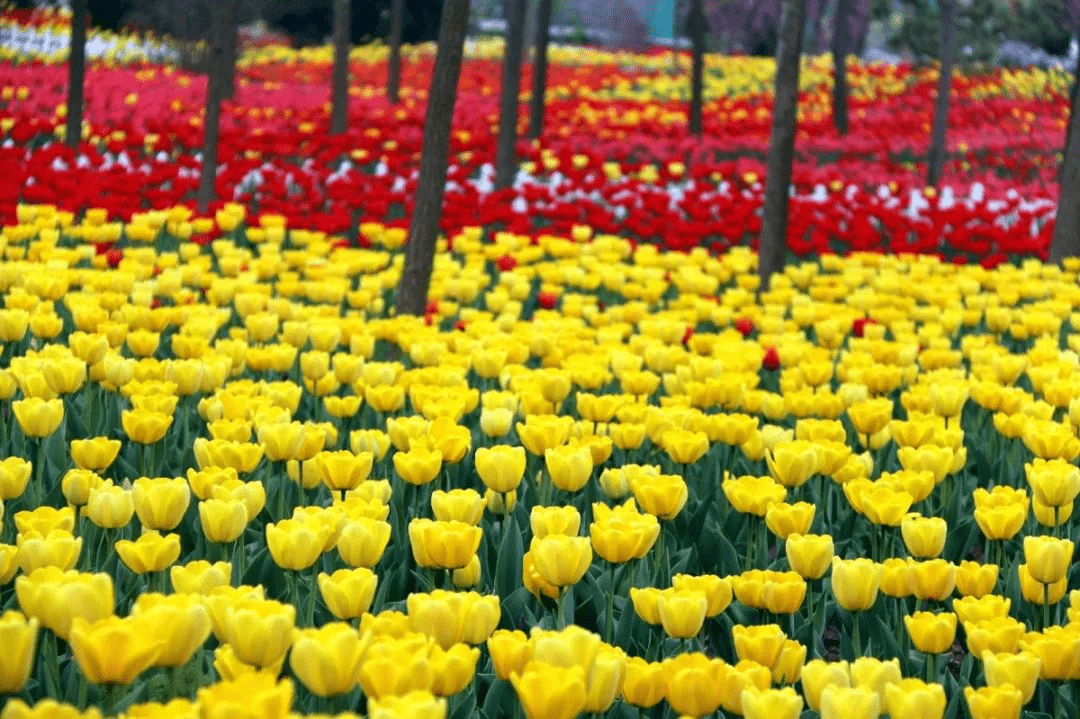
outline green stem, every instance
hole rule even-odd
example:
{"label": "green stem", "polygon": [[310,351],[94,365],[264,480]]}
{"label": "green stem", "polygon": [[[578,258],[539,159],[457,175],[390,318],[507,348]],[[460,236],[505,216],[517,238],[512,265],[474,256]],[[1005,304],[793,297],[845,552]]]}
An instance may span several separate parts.
{"label": "green stem", "polygon": [[937,655],[931,654],[926,655],[926,682],[929,684],[935,683],[937,674]]}
{"label": "green stem", "polygon": [[605,629],[604,640],[609,644],[613,644],[613,617],[615,589],[615,563],[609,563],[609,584],[607,596],[607,606],[605,620]]}
{"label": "green stem", "polygon": [[105,717],[115,716],[120,693],[122,689],[121,685],[115,684],[109,684],[105,686],[103,698],[104,709],[103,713]]}
{"label": "green stem", "polygon": [[299,604],[298,599],[298,578],[296,572],[288,572],[286,576],[289,587],[289,594],[290,602],[294,607],[298,607]]}
{"label": "green stem", "polygon": [[853,615],[853,649],[854,655],[853,659],[857,659],[862,656],[862,648],[860,624],[860,613],[856,611]]}
{"label": "green stem", "polygon": [[315,578],[313,577],[308,583],[308,589],[309,591],[307,604],[306,623],[307,626],[314,626],[314,614],[316,603],[316,599],[317,593],[315,589],[316,585]]}
{"label": "green stem", "polygon": [[566,592],[566,588],[560,588],[559,594],[556,603],[556,628],[561,630],[566,628],[565,616],[563,611],[564,607],[564,600]]}
{"label": "green stem", "polygon": [[1043,630],[1050,626],[1050,613],[1049,590],[1049,584],[1043,584],[1043,605],[1042,610]]}

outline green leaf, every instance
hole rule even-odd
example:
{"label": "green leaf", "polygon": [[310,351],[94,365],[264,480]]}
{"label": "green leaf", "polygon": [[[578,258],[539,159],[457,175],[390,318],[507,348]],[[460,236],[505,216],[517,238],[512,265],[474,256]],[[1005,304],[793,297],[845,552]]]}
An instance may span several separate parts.
{"label": "green leaf", "polygon": [[877,644],[881,644],[890,658],[894,657],[903,659],[901,650],[893,629],[889,627],[877,612],[873,612],[875,622],[876,630],[871,636],[871,642]]}
{"label": "green leaf", "polygon": [[508,519],[500,544],[494,578],[495,589],[500,598],[504,598],[517,589],[522,586],[522,558],[524,554],[522,535],[512,514]]}
{"label": "green leaf", "polygon": [[511,684],[507,681],[497,680],[492,683],[485,698],[481,712],[484,717],[491,719],[510,716],[514,713],[512,708],[517,700],[516,695]]}

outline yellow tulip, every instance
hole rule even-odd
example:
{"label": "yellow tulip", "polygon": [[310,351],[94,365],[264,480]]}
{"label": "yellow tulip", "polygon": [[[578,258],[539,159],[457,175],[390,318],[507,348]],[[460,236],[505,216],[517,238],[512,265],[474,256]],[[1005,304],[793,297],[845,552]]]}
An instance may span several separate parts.
{"label": "yellow tulip", "polygon": [[107,617],[90,623],[81,618],[75,618],[72,624],[69,641],[75,660],[84,676],[93,684],[128,685],[141,673],[152,666],[165,646],[166,639],[156,633],[146,631],[146,627],[136,618]]}

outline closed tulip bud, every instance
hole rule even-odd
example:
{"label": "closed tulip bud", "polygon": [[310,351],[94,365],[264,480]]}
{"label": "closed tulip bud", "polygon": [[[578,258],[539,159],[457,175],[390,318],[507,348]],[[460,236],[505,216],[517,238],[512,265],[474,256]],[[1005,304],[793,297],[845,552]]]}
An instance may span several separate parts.
{"label": "closed tulip bud", "polygon": [[870,608],[875,603],[883,571],[881,566],[868,559],[863,558],[850,560],[843,560],[834,557],[832,564],[832,589],[834,597],[839,605],[849,611],[862,611]]}
{"label": "closed tulip bud", "polygon": [[722,484],[725,495],[730,503],[737,511],[762,517],[766,515],[769,506],[784,501],[787,491],[784,487],[768,477],[746,476],[735,479],[725,479]]}
{"label": "closed tulip bud", "polygon": [[675,638],[686,639],[696,636],[700,631],[704,621],[708,603],[705,594],[697,591],[669,589],[662,590],[657,600],[657,607],[664,630],[667,635]]}
{"label": "closed tulip bud", "polygon": [[752,661],[741,661],[734,666],[725,665],[721,662],[714,660],[718,666],[717,673],[720,685],[720,702],[724,710],[739,715],[743,713],[742,700],[744,691],[748,690],[761,692],[769,688],[771,680],[771,674],[770,669]]}
{"label": "closed tulip bud", "polygon": [[954,612],[962,623],[976,622],[984,620],[1008,617],[1011,606],[1011,599],[997,595],[989,594],[980,598],[970,597],[964,597],[953,601],[952,606]]}
{"label": "closed tulip bud", "polygon": [[866,688],[878,695],[883,696],[886,686],[899,683],[903,679],[898,658],[886,661],[870,657],[860,657],[850,664],[852,686]]}
{"label": "closed tulip bud", "polygon": [[336,547],[339,554],[344,562],[353,567],[373,567],[381,558],[390,539],[391,528],[388,522],[365,518],[348,521],[340,533]]}
{"label": "closed tulip bud", "polygon": [[785,687],[780,689],[771,689],[763,691],[756,691],[752,689],[743,690],[741,701],[743,716],[747,719],[795,719],[800,716],[803,708],[803,698],[796,693],[792,687]]}
{"label": "closed tulip bud", "polygon": [[964,695],[972,719],[1019,719],[1024,702],[1022,692],[1010,684],[984,687],[977,689],[969,686],[964,688]]}
{"label": "closed tulip bud", "polygon": [[479,584],[481,577],[481,566],[478,554],[474,555],[465,567],[453,570],[451,579],[454,586],[459,589],[466,589],[474,587]]}
{"label": "closed tulip bud", "polygon": [[785,573],[784,581],[769,581],[765,583],[763,594],[763,608],[774,614],[793,614],[801,607],[805,599],[807,587],[805,580],[795,573]]}
{"label": "closed tulip bud", "polygon": [[509,514],[513,511],[517,501],[517,494],[515,490],[504,494],[488,489],[485,492],[484,497],[487,510],[492,513],[498,515]]}
{"label": "closed tulip bud", "polygon": [[1060,539],[1044,536],[1026,536],[1024,540],[1024,553],[1028,571],[1034,579],[1045,584],[1052,584],[1060,581],[1065,577],[1072,560],[1073,552],[1073,541],[1065,539]]}
{"label": "closed tulip bud", "polygon": [[530,545],[530,550],[536,570],[542,579],[549,584],[556,587],[563,587],[575,584],[580,581],[591,564],[593,553],[588,538],[557,534],[553,534],[540,538],[534,538]]}
{"label": "closed tulip bud", "polygon": [[521,447],[513,447],[505,445],[500,445],[490,448],[478,448],[474,455],[474,462],[477,473],[486,487],[495,492],[504,493],[516,490],[520,483],[525,470],[526,461],[525,450]]}
{"label": "closed tulip bud", "polygon": [[804,696],[809,707],[815,711],[820,711],[822,691],[829,686],[837,686],[843,688],[851,687],[851,678],[847,661],[829,662],[819,659],[815,659],[805,664],[802,668],[800,676]]}
{"label": "closed tulip bud", "polygon": [[580,529],[580,514],[576,507],[569,505],[552,507],[534,506],[530,513],[530,525],[534,538],[541,539],[553,534],[576,536]]}
{"label": "closed tulip bud", "polygon": [[172,415],[143,408],[136,408],[122,412],[121,422],[126,435],[134,442],[146,445],[155,443],[162,439],[174,420]]}
{"label": "closed tulip bud", "polygon": [[[1001,492],[995,496],[980,488],[975,491],[975,508],[973,514],[975,520],[985,537],[992,540],[1009,540],[1019,532],[1026,518],[1028,506],[1026,495],[1021,492],[1015,496]],[[995,490],[1004,489],[996,486]]]}
{"label": "closed tulip bud", "polygon": [[1055,626],[1045,629],[1041,635],[1037,634],[1030,638],[1022,641],[1023,648],[1037,655],[1041,662],[1041,678],[1050,681],[1074,680],[1080,678],[1080,636],[1068,628]]}
{"label": "closed tulip bud", "polygon": [[365,452],[357,454],[345,450],[333,452],[322,452],[314,459],[322,480],[332,492],[341,492],[354,489],[367,479],[372,469],[374,457],[371,453]]}
{"label": "closed tulip bud", "polygon": [[115,543],[115,549],[122,562],[134,573],[139,574],[162,571],[178,559],[181,551],[179,534],[170,534],[162,535],[155,531],[147,530],[136,541],[120,540]]}
{"label": "closed tulip bud", "polygon": [[19,568],[18,561],[18,548],[12,545],[0,544],[0,585],[5,585],[12,580]]}
{"label": "closed tulip bud", "polygon": [[777,538],[786,540],[789,535],[796,534],[802,535],[808,532],[813,521],[815,510],[814,505],[806,502],[799,502],[794,504],[780,503],[773,504],[768,507],[765,517],[767,527]]}
{"label": "closed tulip bud", "polygon": [[947,702],[943,686],[939,684],[928,684],[918,679],[908,678],[897,684],[890,684],[885,687],[884,708],[892,719],[940,719],[944,714]]}
{"label": "closed tulip bud", "polygon": [[526,635],[520,631],[498,630],[491,634],[486,643],[496,676],[500,679],[509,680],[510,675],[514,673],[520,673],[532,658],[533,648]]}
{"label": "closed tulip bud", "polygon": [[243,502],[235,499],[231,500],[209,499],[199,503],[200,524],[204,535],[208,541],[221,544],[234,542],[242,535],[247,525],[248,519],[247,511]]}
{"label": "closed tulip bud", "polygon": [[847,408],[847,415],[858,434],[864,437],[875,434],[888,426],[892,419],[893,409],[893,401],[883,398],[860,401]]}
{"label": "closed tulip bud", "polygon": [[73,568],[78,560],[83,544],[83,539],[60,529],[53,529],[45,535],[35,531],[21,532],[17,538],[17,561],[24,574],[28,575],[43,567],[55,567],[65,571]]}
{"label": "closed tulip bud", "polygon": [[69,534],[73,532],[75,523],[74,510],[69,507],[58,509],[46,505],[38,507],[32,510],[26,510],[18,512],[14,515],[15,525],[20,534],[32,532],[47,534],[54,530],[59,530]]}
{"label": "closed tulip bud", "polygon": [[96,437],[89,439],[78,439],[70,441],[70,454],[72,459],[79,468],[91,470],[98,472],[108,468],[115,460],[121,448],[121,441],[104,437]]}
{"label": "closed tulip bud", "polygon": [[949,650],[954,642],[957,622],[956,614],[948,613],[935,614],[931,612],[917,612],[904,617],[905,624],[912,642],[916,649],[924,653],[933,654],[940,654]]}
{"label": "closed tulip bud", "polygon": [[445,522],[416,518],[411,521],[408,528],[410,542],[415,560],[419,566],[428,568],[457,569],[465,567],[476,553],[482,536],[482,529],[455,521]]}
{"label": "closed tulip bud", "polygon": [[455,489],[448,492],[440,490],[433,491],[431,498],[432,511],[438,521],[457,521],[474,526],[478,525],[482,518],[485,505],[483,497],[476,490],[466,489]]}
{"label": "closed tulip bud", "polygon": [[4,655],[0,663],[0,695],[16,694],[22,691],[29,678],[33,665],[39,622],[34,618],[28,618],[18,611],[7,611],[0,615],[0,646],[4,646]]}
{"label": "closed tulip bud", "polygon": [[655,543],[659,535],[660,529],[658,521],[654,516],[635,512],[614,513],[601,521],[590,524],[590,541],[596,553],[608,562],[620,563],[645,556]]}
{"label": "closed tulip bud", "polygon": [[61,489],[65,498],[70,505],[78,508],[87,504],[91,490],[100,487],[104,480],[97,474],[91,470],[74,468],[65,473],[61,481]]}
{"label": "closed tulip bud", "polygon": [[684,507],[688,498],[688,489],[684,478],[678,475],[642,474],[633,477],[630,481],[631,490],[637,504],[645,511],[660,519],[673,520]]}
{"label": "closed tulip bud", "polygon": [[272,667],[282,659],[292,643],[295,620],[295,606],[270,600],[254,599],[242,599],[233,603],[225,608],[224,627],[227,643],[232,647],[239,661],[262,668]]}
{"label": "closed tulip bud", "polygon": [[164,646],[166,639],[157,634],[147,631],[142,622],[135,618],[107,617],[91,623],[77,617],[72,624],[69,640],[74,657],[82,673],[92,684],[128,685],[141,673],[153,665]]}
{"label": "closed tulip bud", "polygon": [[799,533],[792,533],[787,536],[785,547],[787,559],[792,569],[805,579],[820,579],[830,566],[834,555],[834,544],[831,535],[807,535]]}
{"label": "closed tulip bud", "polygon": [[963,561],[956,569],[956,590],[963,596],[981,597],[990,594],[996,585],[999,571],[999,566],[990,564],[982,564],[970,561]]}
{"label": "closed tulip bud", "polygon": [[400,477],[407,483],[415,486],[419,486],[427,484],[434,480],[442,468],[442,455],[439,451],[426,449],[415,446],[408,451],[396,453],[393,457],[393,464]]}
{"label": "closed tulip bud", "polygon": [[355,430],[349,434],[349,447],[354,454],[359,455],[366,452],[372,454],[375,461],[382,461],[388,452],[390,445],[390,440],[388,435],[380,430]]}
{"label": "closed tulip bud", "polygon": [[821,695],[820,716],[824,719],[874,719],[881,714],[881,695],[865,687],[845,688],[831,684],[823,689]]}
{"label": "closed tulip bud", "polygon": [[500,407],[488,408],[486,407],[481,410],[480,423],[481,431],[487,436],[493,438],[500,438],[506,435],[509,431],[513,424],[514,415],[511,409]]}
{"label": "closed tulip bud", "polygon": [[195,560],[183,565],[175,565],[170,568],[170,580],[173,591],[179,594],[192,594],[205,595],[215,588],[230,585],[232,570],[231,564],[227,562],[216,562],[212,564],[205,560]]}
{"label": "closed tulip bud", "polygon": [[677,574],[672,577],[672,585],[675,590],[682,591],[695,591],[703,593],[707,600],[705,617],[715,617],[724,611],[731,603],[733,593],[730,578],[713,575],[694,576],[681,574]]}
{"label": "closed tulip bud", "polygon": [[31,397],[13,402],[11,406],[20,427],[27,437],[42,438],[52,435],[59,427],[64,418],[64,405],[62,400],[58,399],[45,400],[38,397]]}
{"label": "closed tulip bud", "polygon": [[370,640],[370,635],[360,635],[352,626],[342,623],[329,623],[317,629],[304,629],[296,631],[289,659],[293,675],[316,696],[325,697],[338,696],[349,693],[358,683],[359,668]]}
{"label": "closed tulip bud", "polygon": [[211,719],[226,717],[237,719],[287,719],[292,704],[294,691],[292,682],[288,679],[277,680],[278,672],[250,672],[239,676],[230,681],[221,681],[198,690],[196,695],[202,716]]}
{"label": "closed tulip bud", "polygon": [[1041,660],[1037,654],[1029,651],[997,653],[990,651],[984,651],[979,655],[983,661],[984,672],[988,686],[1013,686],[1021,691],[1023,704],[1030,702],[1033,697],[1041,671]]}
{"label": "closed tulip bud", "polygon": [[703,432],[696,432],[678,428],[666,431],[661,438],[661,445],[673,462],[684,465],[694,463],[703,456],[709,449],[709,437]]}
{"label": "closed tulip bud", "polygon": [[636,588],[631,587],[630,596],[635,612],[642,621],[655,626],[661,625],[661,618],[659,610],[659,601],[661,590],[654,587]]}
{"label": "closed tulip bud", "polygon": [[345,620],[358,618],[368,611],[373,600],[379,578],[369,569],[360,567],[355,569],[340,569],[331,574],[319,573],[317,580],[319,590],[324,602],[329,610],[336,618]]}
{"label": "closed tulip bud", "polygon": [[1073,504],[1068,504],[1063,507],[1053,507],[1042,504],[1037,498],[1033,498],[1031,505],[1032,512],[1037,522],[1042,526],[1052,528],[1066,524],[1072,515],[1073,508]]}
{"label": "closed tulip bud", "polygon": [[792,488],[802,486],[811,476],[817,472],[818,462],[817,450],[814,443],[808,441],[794,440],[794,441],[779,443],[766,454],[767,463],[772,477],[782,486]]}
{"label": "closed tulip bud", "polygon": [[576,492],[582,489],[590,477],[593,467],[592,456],[588,447],[566,445],[545,450],[545,463],[551,480],[555,487],[568,492]]}
{"label": "closed tulip bud", "polygon": [[941,559],[928,560],[930,561],[913,562],[909,568],[909,578],[911,585],[912,593],[916,598],[924,600],[943,601],[951,595],[955,587],[956,565]]}
{"label": "closed tulip bud", "polygon": [[92,489],[89,494],[87,504],[83,509],[84,514],[97,526],[108,529],[114,529],[126,526],[134,513],[134,505],[131,493],[107,480],[98,488]]}
{"label": "closed tulip bud", "polygon": [[316,563],[324,548],[331,528],[325,525],[290,519],[266,525],[266,543],[272,558],[277,565],[283,569],[298,571],[306,569]]}
{"label": "closed tulip bud", "polygon": [[897,491],[887,486],[876,486],[864,492],[861,496],[861,510],[872,523],[887,526],[900,526],[904,518],[909,512],[914,497],[903,491]]}
{"label": "closed tulip bud", "polygon": [[787,638],[778,625],[771,624],[767,625],[749,626],[736,625],[731,629],[736,653],[740,661],[750,660],[770,669],[776,664]]}
{"label": "closed tulip bud", "polygon": [[969,650],[974,656],[981,656],[985,651],[996,652],[1015,652],[1021,639],[1027,631],[1025,625],[1009,617],[1004,617],[963,623]]}
{"label": "closed tulip bud", "polygon": [[144,528],[156,530],[173,530],[182,519],[190,501],[190,488],[183,478],[168,479],[164,478],[149,479],[144,477],[136,480],[132,486],[132,497],[135,511]]}
{"label": "closed tulip bud", "polygon": [[149,634],[157,636],[166,640],[153,666],[170,667],[179,667],[187,664],[210,635],[212,627],[210,616],[201,596],[186,594],[164,595],[145,592],[137,598],[130,615],[142,620]]}
{"label": "closed tulip bud", "polygon": [[476,664],[480,654],[479,649],[472,648],[464,644],[456,644],[445,650],[438,646],[432,647],[429,658],[433,678],[432,691],[437,696],[450,697],[464,690],[471,682],[475,674]]}
{"label": "closed tulip bud", "polygon": [[1026,564],[1019,564],[1017,568],[1021,592],[1025,600],[1033,605],[1055,604],[1063,599],[1067,588],[1067,576],[1057,582],[1050,584],[1041,583],[1032,576]]}
{"label": "closed tulip bud", "polygon": [[285,461],[299,459],[304,448],[305,436],[305,427],[302,423],[294,421],[281,423],[263,424],[257,428],[257,436],[263,452],[267,458],[273,461]]}
{"label": "closed tulip bud", "polygon": [[1060,459],[1046,460],[1038,458],[1025,465],[1026,478],[1035,498],[1046,507],[1066,507],[1071,505],[1080,493],[1080,469],[1070,462]]}
{"label": "closed tulip bud", "polygon": [[798,681],[806,659],[807,647],[795,640],[788,639],[784,644],[776,663],[772,668],[773,683],[792,684]]}
{"label": "closed tulip bud", "polygon": [[664,696],[664,669],[662,663],[650,663],[639,657],[631,657],[625,661],[625,674],[622,686],[622,698],[626,703],[639,708],[651,708],[660,702]]}
{"label": "closed tulip bud", "polygon": [[21,496],[27,486],[32,473],[32,463],[19,457],[9,457],[0,461],[0,501],[5,501],[15,499]]}
{"label": "closed tulip bud", "polygon": [[533,662],[527,665],[521,674],[516,673],[511,676],[511,681],[520,702],[528,719],[572,719],[584,710],[586,699],[586,687],[584,674],[581,668],[577,666],[567,668],[554,666],[543,662]]}
{"label": "closed tulip bud", "polygon": [[926,517],[915,515],[909,515],[902,520],[901,525],[902,536],[909,553],[916,559],[932,559],[938,557],[943,550],[947,531],[947,526],[945,520],[937,517]]}
{"label": "closed tulip bud", "polygon": [[664,661],[662,665],[663,669],[665,689],[665,697],[673,710],[680,715],[698,717],[715,713],[721,704],[720,684],[717,680],[717,672],[722,664],[717,660],[710,660],[701,653],[683,653]]}

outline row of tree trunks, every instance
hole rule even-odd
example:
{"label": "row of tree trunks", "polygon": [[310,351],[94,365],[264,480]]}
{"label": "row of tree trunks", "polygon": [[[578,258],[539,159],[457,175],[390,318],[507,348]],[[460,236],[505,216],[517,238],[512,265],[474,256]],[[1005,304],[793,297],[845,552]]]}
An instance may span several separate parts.
{"label": "row of tree trunks", "polygon": [[501,83],[499,128],[496,146],[496,164],[495,189],[504,189],[511,186],[517,169],[516,156],[517,132],[522,56],[524,45],[524,34],[528,0],[509,0]]}
{"label": "row of tree trunks", "polygon": [[350,17],[351,13],[350,0],[334,0],[334,56],[332,76],[332,105],[331,134],[343,134],[347,128],[349,91]]}
{"label": "row of tree trunks", "polygon": [[208,77],[204,126],[204,142],[202,154],[202,166],[196,200],[200,213],[206,213],[216,194],[215,188],[218,160],[221,108],[221,104],[228,91],[227,85],[232,72],[225,64],[230,56],[235,58],[235,53],[231,54],[227,48],[230,43],[235,44],[236,37],[235,16],[230,6],[235,7],[235,0],[227,0],[213,5],[208,58]]}
{"label": "row of tree trunks", "polygon": [[956,49],[955,22],[955,0],[939,0],[941,33],[941,57],[930,144],[927,161],[927,185],[934,188],[939,184],[943,170],[946,152],[946,133],[948,121],[949,104]]}
{"label": "row of tree trunks", "polygon": [[393,0],[391,7],[391,26],[388,40],[389,48],[387,95],[390,103],[397,105],[400,101],[401,69],[401,44],[404,16],[404,0]]}
{"label": "row of tree trunks", "polygon": [[530,118],[529,139],[538,139],[542,136],[544,123],[544,115],[548,61],[548,48],[550,40],[550,26],[553,9],[553,0],[539,0],[537,15],[537,35],[533,68],[533,84],[530,102]]}
{"label": "row of tree trunks", "polygon": [[701,0],[691,0],[691,6],[689,20],[689,26],[692,48],[691,97],[688,125],[690,134],[700,137],[703,131],[703,86],[706,20]]}
{"label": "row of tree trunks", "polygon": [[74,149],[78,149],[82,135],[82,125],[84,101],[86,44],[88,17],[87,0],[72,0],[71,35],[69,53],[69,78],[65,140],[67,145]]}

